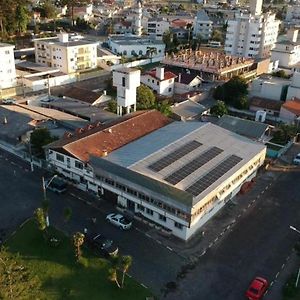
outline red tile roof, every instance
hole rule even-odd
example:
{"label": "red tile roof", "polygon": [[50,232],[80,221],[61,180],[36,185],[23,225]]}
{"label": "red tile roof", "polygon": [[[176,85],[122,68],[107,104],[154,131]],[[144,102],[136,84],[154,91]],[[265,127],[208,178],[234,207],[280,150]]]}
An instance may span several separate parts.
{"label": "red tile roof", "polygon": [[77,131],[77,135],[68,138],[66,137],[49,145],[47,148],[54,149],[59,152],[68,153],[68,155],[72,156],[82,161],[88,162],[90,155],[97,156],[103,156],[123,146],[168,124],[172,121],[156,110],[152,110],[148,111],[141,111],[125,116],[110,124],[93,128],[86,130],[81,133]]}
{"label": "red tile roof", "polygon": [[176,19],[171,22],[171,27],[186,27],[189,22],[185,20],[180,19]]}
{"label": "red tile roof", "polygon": [[282,105],[282,107],[298,116],[300,116],[300,99],[297,98],[293,98],[295,99],[287,101]]}
{"label": "red tile roof", "polygon": [[157,77],[156,76],[156,70],[152,70],[146,73],[147,74],[156,79],[161,81],[168,80],[174,78],[178,77],[177,76],[177,75],[172,72],[168,71],[165,71],[164,74],[164,78],[165,79],[161,80]]}

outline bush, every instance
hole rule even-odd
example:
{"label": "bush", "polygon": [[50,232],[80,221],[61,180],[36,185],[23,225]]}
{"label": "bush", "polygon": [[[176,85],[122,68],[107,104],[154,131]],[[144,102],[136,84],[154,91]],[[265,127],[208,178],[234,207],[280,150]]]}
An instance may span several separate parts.
{"label": "bush", "polygon": [[78,259],[77,263],[78,261],[78,265],[79,264],[84,267],[87,268],[89,265],[88,259],[84,257],[80,256]]}

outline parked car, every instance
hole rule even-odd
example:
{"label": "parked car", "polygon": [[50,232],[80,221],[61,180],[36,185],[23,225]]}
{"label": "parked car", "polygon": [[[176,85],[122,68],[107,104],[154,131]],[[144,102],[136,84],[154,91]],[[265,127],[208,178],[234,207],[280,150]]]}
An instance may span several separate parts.
{"label": "parked car", "polygon": [[[56,193],[60,194],[65,193],[67,189],[67,185],[65,181],[62,179],[58,177],[56,177],[51,180],[52,181],[46,180],[45,181],[45,185],[47,188],[48,189]],[[50,185],[49,183],[50,181]]]}
{"label": "parked car", "polygon": [[12,98],[6,98],[8,99],[3,99],[2,102],[2,104],[16,104],[16,100]]}
{"label": "parked car", "polygon": [[293,164],[298,165],[300,164],[300,153],[298,153],[293,160]]}
{"label": "parked car", "polygon": [[256,277],[251,283],[247,291],[246,290],[246,295],[247,299],[252,300],[261,300],[264,295],[268,287],[268,281],[265,279],[261,277]]}
{"label": "parked car", "polygon": [[112,213],[108,215],[107,214],[106,220],[110,222],[112,224],[116,226],[117,226],[123,230],[126,230],[131,228],[132,224],[132,222],[126,218],[126,217],[121,214],[116,213]]}
{"label": "parked car", "polygon": [[87,242],[98,252],[106,256],[115,256],[117,255],[119,250],[117,246],[115,246],[113,241],[107,238],[100,234],[98,234],[92,238],[87,238]]}

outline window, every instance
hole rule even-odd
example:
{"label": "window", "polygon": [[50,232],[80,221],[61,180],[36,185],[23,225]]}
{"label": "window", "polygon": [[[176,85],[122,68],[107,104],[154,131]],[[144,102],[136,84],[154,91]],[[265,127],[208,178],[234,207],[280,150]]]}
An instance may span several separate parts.
{"label": "window", "polygon": [[118,183],[116,183],[116,187],[121,190],[125,191],[126,189],[127,188],[123,185]]}
{"label": "window", "polygon": [[182,230],[183,229],[183,225],[177,222],[174,222],[174,226],[177,228]]}
{"label": "window", "polygon": [[7,56],[9,54],[9,50],[6,50],[5,53]]}
{"label": "window", "polygon": [[56,156],[56,160],[63,162],[64,162],[64,156],[60,154],[57,153]]}
{"label": "window", "polygon": [[159,220],[166,222],[166,217],[163,215],[159,214]]}
{"label": "window", "polygon": [[137,196],[137,191],[134,190],[130,188],[127,188],[127,193],[132,195]]}
{"label": "window", "polygon": [[145,207],[139,204],[137,204],[137,209],[141,211],[144,211],[145,209]]}
{"label": "window", "polygon": [[152,215],[153,215],[153,211],[151,209],[147,208],[146,211],[147,214]]}
{"label": "window", "polygon": [[168,92],[172,92],[172,88],[170,88],[169,87]]}
{"label": "window", "polygon": [[122,77],[122,86],[125,87],[125,81],[126,83],[125,78],[125,77]]}
{"label": "window", "polygon": [[83,164],[81,162],[75,161],[75,167],[79,169],[83,169]]}

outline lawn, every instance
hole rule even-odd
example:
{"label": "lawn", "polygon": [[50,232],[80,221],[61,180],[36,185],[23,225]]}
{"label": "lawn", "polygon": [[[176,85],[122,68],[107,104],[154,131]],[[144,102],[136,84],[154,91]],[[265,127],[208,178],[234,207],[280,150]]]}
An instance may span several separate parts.
{"label": "lawn", "polygon": [[119,289],[115,284],[107,279],[108,275],[109,262],[107,260],[97,257],[87,249],[83,249],[83,256],[88,260],[88,265],[85,267],[76,263],[72,244],[70,240],[62,233],[52,228],[50,229],[61,241],[60,245],[55,248],[49,247],[32,219],[23,226],[7,241],[6,245],[10,252],[19,253],[25,264],[29,270],[39,277],[42,283],[42,291],[45,299],[87,299],[91,300],[95,299],[99,300],[124,299],[144,299],[148,296],[151,296],[151,292],[129,277],[125,278],[125,285],[123,289]]}

